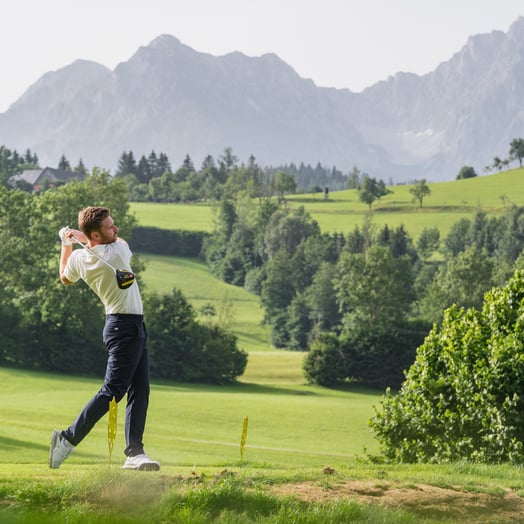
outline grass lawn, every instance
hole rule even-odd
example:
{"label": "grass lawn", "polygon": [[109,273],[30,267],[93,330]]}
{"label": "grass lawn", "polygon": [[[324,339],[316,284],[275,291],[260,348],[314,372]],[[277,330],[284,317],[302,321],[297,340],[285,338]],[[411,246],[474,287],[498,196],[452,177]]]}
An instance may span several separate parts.
{"label": "grass lawn", "polygon": [[371,216],[373,223],[380,227],[387,225],[392,228],[403,225],[413,238],[417,239],[424,227],[439,227],[442,239],[447,235],[451,226],[462,218],[471,218],[475,211],[482,210],[489,214],[501,215],[505,208],[511,205],[524,206],[524,169],[513,169],[503,173],[463,180],[428,184],[432,193],[424,199],[422,209],[417,202],[413,202],[413,195],[409,192],[413,185],[404,185],[389,187],[393,192],[373,204],[370,212],[368,206],[360,201],[357,190],[349,190],[330,193],[329,199],[325,200],[320,195],[291,195],[286,198],[292,207],[304,206],[318,222],[323,231],[349,233],[356,225],[361,226],[366,215]]}
{"label": "grass lawn", "polygon": [[201,205],[197,204],[174,204],[131,202],[131,212],[135,214],[139,220],[139,225],[146,227],[153,227],[170,230],[207,231],[211,231],[213,221],[212,206],[205,204]]}
{"label": "grass lawn", "polygon": [[[269,464],[274,468],[341,466],[367,449],[376,450],[367,422],[372,413],[372,405],[378,402],[380,394],[365,390],[336,391],[312,386],[288,384],[286,377],[273,378],[273,385],[241,383],[227,387],[153,382],[145,443],[147,451],[162,462],[165,467],[221,467],[238,466],[240,459],[240,441],[245,417],[248,417],[248,431],[244,459],[254,465]],[[3,424],[0,433],[2,448],[2,463],[25,463],[46,464],[50,433],[54,427],[63,428],[70,424],[80,409],[98,389],[101,379],[61,376],[0,368],[0,379],[3,385],[0,397]],[[68,460],[67,465],[108,463],[107,415]],[[124,405],[119,404],[119,426],[113,459],[116,465],[122,464]],[[253,375],[262,362],[255,360]]]}
{"label": "grass lawn", "polygon": [[[123,403],[119,405],[117,440],[110,465],[107,443],[107,417],[103,418],[58,471],[47,467],[48,441],[52,428],[66,426],[99,386],[100,380],[0,368],[0,412],[3,420],[0,429],[0,522],[8,524],[113,523],[269,523],[345,524],[349,522],[401,524],[521,522],[524,511],[524,472],[522,467],[506,465],[445,464],[397,465],[368,462],[362,448],[377,450],[366,423],[380,397],[379,393],[357,389],[344,391],[288,384],[284,376],[275,385],[245,384],[224,387],[153,382],[150,409],[145,438],[148,452],[163,463],[160,473],[121,471],[123,439]],[[249,421],[243,460],[240,460],[240,440],[245,416]]]}

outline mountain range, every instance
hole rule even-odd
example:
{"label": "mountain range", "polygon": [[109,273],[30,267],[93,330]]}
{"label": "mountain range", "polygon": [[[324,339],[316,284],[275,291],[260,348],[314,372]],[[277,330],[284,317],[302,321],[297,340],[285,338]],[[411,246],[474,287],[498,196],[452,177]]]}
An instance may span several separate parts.
{"label": "mountain range", "polygon": [[246,162],[252,154],[261,166],[274,166],[291,163],[320,164],[347,172],[355,166],[374,177],[396,182],[424,178],[434,181],[454,179],[463,165],[473,166],[479,175],[495,156],[506,159],[511,139],[524,137],[524,17],[519,17],[506,32],[499,31],[471,36],[461,50],[433,71],[424,75],[400,72],[357,93],[344,89],[319,87],[311,80],[300,77],[293,68],[273,53],[251,58],[239,52],[218,56],[195,51],[170,35],[161,35],[113,70],[94,62],[79,60],[58,70],[46,73],[0,116],[0,144],[24,153],[27,148],[37,154],[41,165],[56,166],[63,153],[74,166],[81,157],[87,167],[98,166],[114,170],[122,153],[131,150],[137,159],[153,151],[166,153],[175,169],[188,153],[196,166],[210,153],[216,160],[228,146],[241,161]]}

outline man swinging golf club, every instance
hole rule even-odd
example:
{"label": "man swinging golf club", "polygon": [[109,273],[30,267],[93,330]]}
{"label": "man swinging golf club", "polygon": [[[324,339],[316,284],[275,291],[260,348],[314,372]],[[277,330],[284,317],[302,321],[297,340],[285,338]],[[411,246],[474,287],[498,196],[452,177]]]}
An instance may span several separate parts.
{"label": "man swinging golf club", "polygon": [[[116,270],[115,268],[130,268],[131,252],[127,243],[118,236],[118,229],[108,209],[103,207],[87,207],[79,212],[78,221],[80,231],[65,227],[58,232],[62,243],[60,262],[60,278],[63,284],[70,285],[82,278],[98,296],[105,307],[106,319],[102,338],[109,352],[104,383],[96,395],[87,403],[71,426],[64,431],[54,430],[51,439],[49,467],[57,469],[89,432],[101,417],[109,411],[109,404],[113,397],[118,401],[127,393],[125,429],[126,446],[125,453],[127,458],[122,468],[129,469],[158,471],[161,465],[147,456],[142,443],[149,398],[149,373],[146,343],[147,336],[143,319],[143,310],[140,292],[131,270]],[[83,249],[73,249],[73,242],[79,243]]]}

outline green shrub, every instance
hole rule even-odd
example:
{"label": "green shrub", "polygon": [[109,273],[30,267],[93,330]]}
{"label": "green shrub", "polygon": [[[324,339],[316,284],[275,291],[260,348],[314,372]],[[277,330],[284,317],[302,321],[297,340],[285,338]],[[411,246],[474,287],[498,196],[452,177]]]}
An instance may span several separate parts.
{"label": "green shrub", "polygon": [[313,345],[305,360],[304,368],[305,374],[309,381],[323,386],[335,386],[349,381],[376,388],[392,387],[398,389],[403,381],[405,371],[415,359],[416,349],[422,342],[429,328],[425,323],[412,321],[400,326],[391,325],[388,330],[376,330],[356,329],[343,335],[339,339],[334,335],[321,336]]}
{"label": "green shrub", "polygon": [[194,309],[179,290],[174,289],[170,294],[160,295],[154,294],[145,296],[144,305],[150,337],[148,342],[151,377],[190,382],[203,382],[220,383],[232,381],[243,373],[247,364],[247,354],[237,347],[237,337],[217,327],[210,327],[196,323]]}
{"label": "green shrub", "polygon": [[340,339],[333,333],[329,333],[325,332],[320,334],[317,340],[314,341],[304,361],[304,373],[309,382],[328,387],[336,386],[343,382],[346,375],[346,366],[345,355],[341,345]]}
{"label": "green shrub", "polygon": [[395,395],[388,391],[381,402],[382,410],[376,412],[370,423],[387,458],[401,462],[439,462],[463,459],[485,463],[508,461],[521,464],[524,460],[524,272],[518,270],[504,288],[498,288],[486,293],[481,312],[473,308],[467,310],[453,306],[446,311],[442,325],[434,327],[418,351],[415,362],[410,369],[399,393]]}

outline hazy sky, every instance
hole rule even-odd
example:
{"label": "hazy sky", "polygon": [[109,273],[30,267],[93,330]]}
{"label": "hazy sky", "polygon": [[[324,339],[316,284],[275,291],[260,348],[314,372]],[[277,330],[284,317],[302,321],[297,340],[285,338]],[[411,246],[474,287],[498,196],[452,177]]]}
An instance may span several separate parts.
{"label": "hazy sky", "polygon": [[311,79],[319,86],[346,87],[356,92],[401,70],[424,75],[459,51],[471,35],[499,30],[506,31],[519,16],[524,16],[524,0],[142,0],[3,0],[0,5],[0,112],[4,111],[33,83],[45,72],[61,68],[80,58],[95,61],[113,69],[118,63],[128,60],[140,46],[147,45],[160,34],[172,34],[197,51],[220,55],[237,50],[251,57],[273,52],[297,71],[300,76]]}

